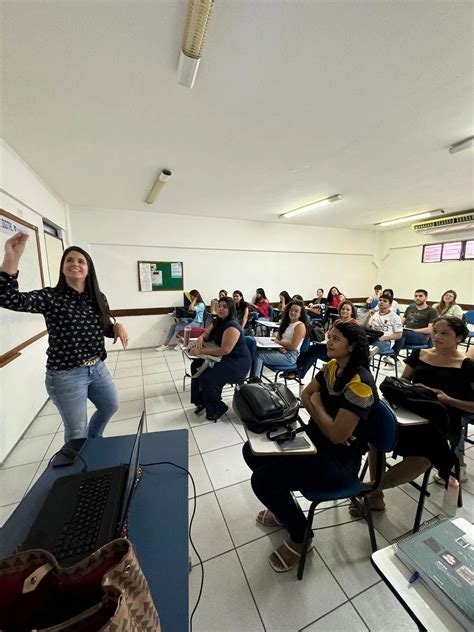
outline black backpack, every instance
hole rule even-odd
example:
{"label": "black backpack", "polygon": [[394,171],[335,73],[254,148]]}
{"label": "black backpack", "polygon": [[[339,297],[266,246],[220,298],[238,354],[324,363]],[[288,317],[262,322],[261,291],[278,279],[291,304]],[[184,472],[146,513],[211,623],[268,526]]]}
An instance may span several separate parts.
{"label": "black backpack", "polygon": [[380,386],[380,391],[394,409],[401,405],[408,410],[428,420],[431,424],[435,425],[439,433],[446,437],[448,433],[449,418],[448,414],[448,410],[444,404],[438,400],[436,393],[424,386],[412,384],[409,380],[393,377],[386,377]]}
{"label": "black backpack", "polygon": [[246,425],[249,430],[258,434],[279,428],[287,426],[297,420],[300,405],[300,401],[286,385],[279,383],[255,383],[238,385],[235,388],[233,400],[233,408],[242,422]]}
{"label": "black backpack", "polygon": [[321,322],[317,321],[312,321],[309,326],[309,332],[310,340],[314,342],[323,342],[325,339],[325,332],[324,327]]}

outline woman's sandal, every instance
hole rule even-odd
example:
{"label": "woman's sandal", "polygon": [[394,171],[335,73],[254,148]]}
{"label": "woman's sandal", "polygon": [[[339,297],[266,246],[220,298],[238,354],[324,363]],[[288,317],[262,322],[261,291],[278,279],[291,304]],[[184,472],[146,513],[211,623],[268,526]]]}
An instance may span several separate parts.
{"label": "woman's sandal", "polygon": [[[385,511],[385,505],[383,497],[375,494],[369,494],[368,499],[369,505],[372,512],[380,512]],[[351,516],[359,518],[364,517],[360,510],[358,506],[351,500],[349,507],[349,512]],[[362,499],[361,501],[362,505],[363,503]]]}
{"label": "woman's sandal", "polygon": [[199,415],[205,408],[205,406],[203,405],[197,405],[194,410],[194,414]]}
{"label": "woman's sandal", "polygon": [[274,527],[283,526],[283,523],[278,520],[270,510],[264,509],[258,513],[256,517],[256,521],[266,527],[270,527],[270,528]]}
{"label": "woman's sandal", "polygon": [[[297,551],[285,540],[282,545],[269,556],[269,563],[275,572],[281,573],[290,571],[299,565],[301,554]],[[287,550],[293,555],[293,560],[288,562],[284,560],[283,554],[286,554]],[[308,552],[312,551],[313,546],[312,542],[310,542],[307,551]]]}

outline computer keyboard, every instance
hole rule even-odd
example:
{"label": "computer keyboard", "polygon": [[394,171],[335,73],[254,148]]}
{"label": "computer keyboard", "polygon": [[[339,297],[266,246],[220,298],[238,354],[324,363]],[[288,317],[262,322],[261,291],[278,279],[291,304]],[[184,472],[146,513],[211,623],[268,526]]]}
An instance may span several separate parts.
{"label": "computer keyboard", "polygon": [[95,550],[95,545],[101,524],[103,514],[107,501],[112,478],[111,473],[86,478],[80,485],[76,508],[70,521],[64,525],[58,534],[53,552],[57,560],[60,560]]}

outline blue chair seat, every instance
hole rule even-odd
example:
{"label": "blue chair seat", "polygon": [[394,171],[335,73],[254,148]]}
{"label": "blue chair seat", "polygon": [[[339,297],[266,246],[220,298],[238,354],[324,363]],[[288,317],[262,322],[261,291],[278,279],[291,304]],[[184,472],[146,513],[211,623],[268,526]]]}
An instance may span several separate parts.
{"label": "blue chair seat", "polygon": [[317,491],[319,492],[301,490],[301,492],[308,501],[319,503],[336,500],[351,498],[358,495],[360,491],[362,482],[358,479],[355,479],[350,485],[342,489],[329,491]]}

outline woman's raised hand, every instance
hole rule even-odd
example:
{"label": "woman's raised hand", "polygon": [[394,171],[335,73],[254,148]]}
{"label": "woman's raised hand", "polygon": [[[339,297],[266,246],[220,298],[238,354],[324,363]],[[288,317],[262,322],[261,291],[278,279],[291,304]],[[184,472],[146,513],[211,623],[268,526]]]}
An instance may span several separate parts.
{"label": "woman's raised hand", "polygon": [[29,235],[25,233],[21,232],[17,232],[5,242],[5,254],[8,256],[18,260],[20,259],[24,251]]}

